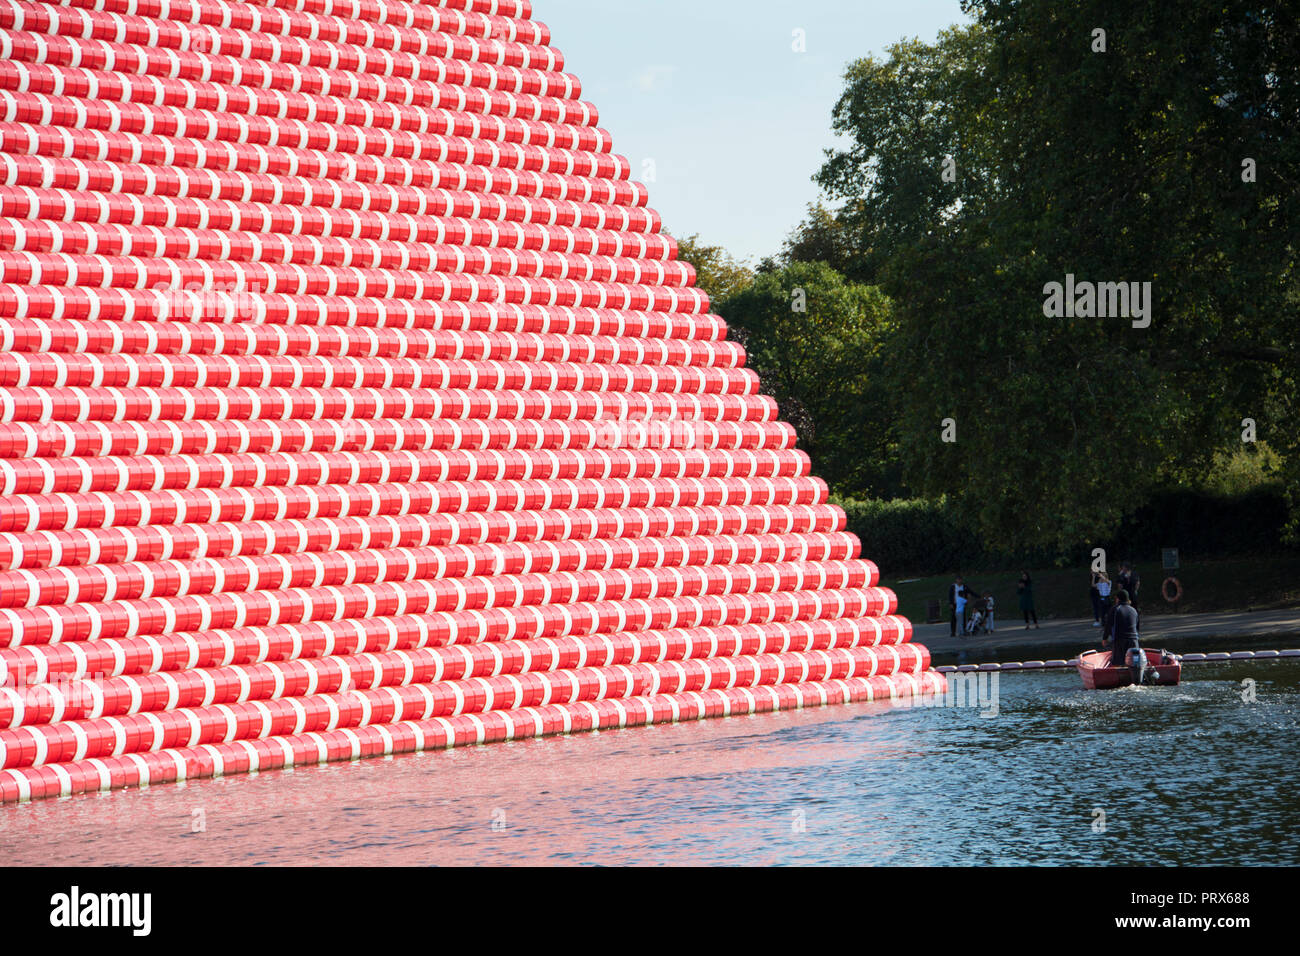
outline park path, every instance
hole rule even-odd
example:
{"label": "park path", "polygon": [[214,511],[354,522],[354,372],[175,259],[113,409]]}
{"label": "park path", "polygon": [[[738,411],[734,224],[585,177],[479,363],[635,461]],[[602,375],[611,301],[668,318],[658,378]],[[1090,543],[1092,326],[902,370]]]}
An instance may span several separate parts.
{"label": "park path", "polygon": [[[1279,642],[1277,647],[1300,647],[1300,607],[1277,610],[1191,614],[1152,615],[1143,619],[1141,627],[1143,643],[1153,645],[1161,639],[1199,637],[1206,638],[1205,651],[1228,650],[1231,638],[1252,638],[1277,635]],[[934,654],[1033,645],[1055,644],[1072,653],[1086,646],[1100,646],[1100,628],[1092,628],[1092,618],[1043,621],[1038,629],[1025,630],[1022,618],[1014,617],[1000,622],[995,634],[952,638],[948,621],[939,624],[914,624],[914,640],[924,645]],[[1218,644],[1213,643],[1214,639],[1227,639]]]}

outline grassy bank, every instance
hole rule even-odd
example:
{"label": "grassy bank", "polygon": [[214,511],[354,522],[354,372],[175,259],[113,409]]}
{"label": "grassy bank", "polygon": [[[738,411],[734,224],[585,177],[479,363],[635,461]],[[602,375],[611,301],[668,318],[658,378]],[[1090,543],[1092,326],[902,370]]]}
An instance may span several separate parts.
{"label": "grassy bank", "polygon": [[[1183,598],[1173,606],[1160,597],[1160,587],[1165,575],[1158,562],[1139,563],[1140,588],[1137,602],[1143,614],[1194,613],[1300,606],[1300,555],[1290,554],[1273,557],[1254,557],[1192,562],[1175,572],[1184,589]],[[1039,619],[1091,617],[1089,598],[1089,572],[1085,569],[1030,569]],[[881,582],[899,595],[901,613],[917,622],[925,621],[928,601],[940,601],[940,615],[947,620],[946,588],[953,580],[952,574],[901,581],[886,574]],[[1009,623],[1020,616],[1016,592],[1019,570],[999,573],[974,573],[965,575],[967,585],[981,593],[993,592],[1000,621]]]}

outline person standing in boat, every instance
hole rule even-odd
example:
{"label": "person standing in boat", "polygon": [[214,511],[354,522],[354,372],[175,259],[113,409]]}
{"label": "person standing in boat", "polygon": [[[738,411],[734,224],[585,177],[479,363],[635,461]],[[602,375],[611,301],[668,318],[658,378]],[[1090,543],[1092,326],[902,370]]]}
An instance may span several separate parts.
{"label": "person standing in boat", "polygon": [[1112,592],[1107,600],[1107,606],[1102,618],[1103,636],[1103,647],[1109,641],[1113,632],[1114,624],[1114,614],[1115,610],[1118,606],[1118,590]]}
{"label": "person standing in boat", "polygon": [[1128,650],[1139,644],[1139,615],[1137,609],[1131,605],[1129,593],[1121,588],[1116,594],[1117,604],[1111,615],[1110,633],[1106,635],[1103,643],[1111,646],[1111,666],[1123,666]]}

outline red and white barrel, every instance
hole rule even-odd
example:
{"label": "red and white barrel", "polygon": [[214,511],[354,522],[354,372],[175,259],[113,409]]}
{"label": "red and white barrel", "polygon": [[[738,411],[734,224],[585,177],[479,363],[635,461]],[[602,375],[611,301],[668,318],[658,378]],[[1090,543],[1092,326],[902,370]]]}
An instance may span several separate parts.
{"label": "red and white barrel", "polygon": [[809,461],[668,234],[528,0],[62,0],[0,0],[0,802],[576,731],[853,702],[896,702],[946,686]]}

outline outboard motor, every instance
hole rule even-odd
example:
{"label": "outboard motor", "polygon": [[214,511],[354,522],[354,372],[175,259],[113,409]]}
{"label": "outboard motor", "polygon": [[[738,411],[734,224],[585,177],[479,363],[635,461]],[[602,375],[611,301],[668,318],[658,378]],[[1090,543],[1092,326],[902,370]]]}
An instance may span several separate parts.
{"label": "outboard motor", "polygon": [[1128,648],[1126,662],[1130,670],[1133,683],[1139,685],[1147,684],[1155,675],[1149,665],[1146,653],[1139,645]]}

